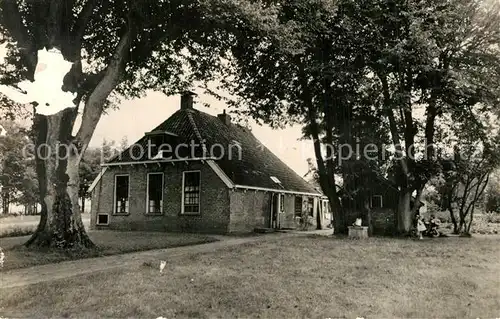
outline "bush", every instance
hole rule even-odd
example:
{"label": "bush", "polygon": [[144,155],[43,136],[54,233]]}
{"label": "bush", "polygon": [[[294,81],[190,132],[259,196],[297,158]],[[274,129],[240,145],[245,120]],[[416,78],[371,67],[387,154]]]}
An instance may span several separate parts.
{"label": "bush", "polygon": [[[451,223],[451,219],[449,211],[438,211],[430,213],[428,217],[430,218],[430,215],[433,214],[443,223]],[[458,216],[457,217],[458,219]]]}
{"label": "bush", "polygon": [[486,213],[485,212],[484,217],[487,223],[500,223],[500,214],[496,213]]}
{"label": "bush", "polygon": [[488,213],[495,213],[500,214],[500,195],[499,191],[494,193],[489,193],[486,200],[485,207],[485,211]]}
{"label": "bush", "polygon": [[[500,224],[498,218],[493,217],[493,219],[489,216],[493,214],[479,214],[474,216],[474,219],[471,228],[471,233],[486,234],[497,234],[500,230]],[[494,221],[492,222],[489,221]]]}

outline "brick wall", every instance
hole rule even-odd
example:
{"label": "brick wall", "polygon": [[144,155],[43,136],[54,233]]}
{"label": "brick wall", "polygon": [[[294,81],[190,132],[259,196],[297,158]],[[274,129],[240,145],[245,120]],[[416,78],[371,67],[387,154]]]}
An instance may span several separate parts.
{"label": "brick wall", "polygon": [[[174,164],[164,163],[160,166],[150,164],[146,167],[142,165],[115,167],[110,167],[103,176],[92,192],[91,215],[91,229],[143,230],[158,231],[174,231],[220,233],[238,233],[251,232],[257,227],[270,227],[270,207],[271,193],[260,191],[229,190],[226,186],[207,164],[197,162],[179,163]],[[191,216],[181,215],[182,195],[182,172],[191,170],[201,170],[201,192],[200,196],[201,212],[200,216]],[[163,215],[146,214],[146,204],[147,174],[154,172],[164,172]],[[115,174],[128,174],[130,187],[129,214],[125,215],[113,215],[114,188]],[[295,195],[285,194],[283,206],[284,211],[280,216],[280,228],[297,228],[295,217]],[[109,226],[96,225],[97,213],[109,213]],[[311,219],[313,229],[316,228],[317,198],[315,198],[314,215]],[[323,213],[322,228],[326,228],[330,222]],[[303,201],[303,208],[307,207],[307,197],[299,196]]]}
{"label": "brick wall", "polygon": [[[268,192],[248,190],[249,191],[238,190],[229,192],[230,204],[230,222],[229,231],[235,233],[250,232],[257,228],[270,228],[270,205],[272,193]],[[279,222],[280,228],[300,228],[295,218],[295,195],[284,194],[283,212],[279,216]],[[317,208],[318,198],[314,198],[313,215],[310,219],[311,223],[310,229],[316,229],[318,209]],[[324,230],[330,223],[329,215],[322,214],[321,226]],[[301,200],[302,209],[306,209],[308,197],[302,196],[298,196]]]}
{"label": "brick wall", "polygon": [[[227,233],[229,223],[229,192],[226,186],[207,164],[191,162],[179,162],[174,165],[170,163],[164,163],[159,166],[150,164],[146,167],[140,165],[117,167],[110,167],[93,190],[92,199],[91,229],[100,229],[143,230],[167,231],[205,232],[210,233]],[[197,216],[181,215],[182,195],[182,172],[191,170],[200,170],[201,174],[200,206],[201,214]],[[146,214],[146,194],[147,174],[153,172],[164,172],[163,215],[154,215]],[[114,185],[115,174],[129,174],[130,188],[129,215],[113,215]],[[96,219],[97,213],[109,213],[109,226],[96,226]]]}
{"label": "brick wall", "polygon": [[229,191],[230,207],[230,222],[229,231],[233,233],[238,233],[251,232],[256,228],[260,228],[269,227],[270,219],[270,204],[271,194],[261,191],[256,192],[251,190],[245,191],[241,190]]}

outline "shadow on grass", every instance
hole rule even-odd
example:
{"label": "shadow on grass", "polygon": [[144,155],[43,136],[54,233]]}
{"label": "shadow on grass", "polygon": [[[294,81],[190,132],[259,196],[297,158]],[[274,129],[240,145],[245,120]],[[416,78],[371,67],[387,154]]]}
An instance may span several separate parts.
{"label": "shadow on grass", "polygon": [[164,249],[185,246],[195,245],[219,241],[215,238],[201,235],[193,234],[159,233],[133,232],[109,232],[93,232],[88,234],[98,247],[92,249],[80,248],[60,250],[51,248],[33,247],[26,247],[22,244],[15,245],[5,251],[5,259],[4,270],[24,268],[39,265],[90,258],[124,254],[128,253],[158,249]]}
{"label": "shadow on grass", "polygon": [[474,238],[474,235],[456,235],[442,234],[438,237],[433,238],[431,237],[425,237],[421,240],[415,237],[409,235],[403,236],[392,236],[382,235],[378,234],[370,236],[366,239],[350,238],[346,234],[328,235],[313,234],[309,234],[304,236],[305,238],[316,239],[320,238],[338,240],[358,241],[360,242],[374,240],[397,241],[415,241],[417,242],[421,241],[430,242],[434,241],[439,242],[442,240],[457,238]]}
{"label": "shadow on grass", "polygon": [[33,234],[36,228],[36,226],[27,227],[15,226],[17,227],[12,227],[5,229],[0,232],[0,238],[19,237],[31,235]]}

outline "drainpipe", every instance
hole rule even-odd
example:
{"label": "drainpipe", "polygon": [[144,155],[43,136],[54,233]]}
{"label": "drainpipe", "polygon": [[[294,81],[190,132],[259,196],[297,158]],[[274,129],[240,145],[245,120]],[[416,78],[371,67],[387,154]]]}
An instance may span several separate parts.
{"label": "drainpipe", "polygon": [[[92,212],[92,208],[90,214],[95,214],[95,226],[97,225],[97,221],[98,215],[100,211],[100,198],[102,195],[102,191],[103,173],[103,168],[101,165],[100,169],[100,173],[101,177],[98,183],[99,183],[99,188],[96,200],[97,201],[96,206],[96,212]],[[90,216],[90,221],[92,224],[92,216]],[[109,224],[109,215],[108,217],[108,226]],[[94,187],[93,193],[95,191],[96,191]],[[89,225],[89,228],[93,226],[91,225]],[[92,199],[92,194],[91,197]]]}

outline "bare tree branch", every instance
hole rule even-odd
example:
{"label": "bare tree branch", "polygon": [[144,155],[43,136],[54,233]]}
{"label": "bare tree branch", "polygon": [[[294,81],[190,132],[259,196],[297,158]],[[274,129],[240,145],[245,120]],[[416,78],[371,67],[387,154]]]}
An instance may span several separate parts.
{"label": "bare tree branch", "polygon": [[[69,40],[70,45],[62,53],[66,55],[71,59],[75,59],[80,56],[81,46],[82,39],[86,28],[98,1],[96,0],[87,0],[84,5],[82,9],[77,16],[71,29],[69,32]],[[105,3],[109,3],[107,0]]]}
{"label": "bare tree branch", "polygon": [[119,82],[124,68],[135,32],[133,26],[129,23],[127,30],[122,36],[117,46],[113,56],[101,79],[86,101],[80,128],[76,136],[77,142],[84,152],[91,138],[97,124],[102,114],[104,104],[107,98]]}

